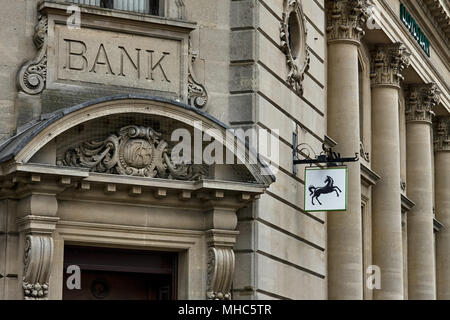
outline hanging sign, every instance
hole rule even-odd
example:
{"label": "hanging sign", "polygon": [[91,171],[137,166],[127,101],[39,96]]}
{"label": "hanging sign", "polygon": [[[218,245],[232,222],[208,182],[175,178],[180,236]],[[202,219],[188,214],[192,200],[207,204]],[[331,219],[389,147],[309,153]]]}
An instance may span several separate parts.
{"label": "hanging sign", "polygon": [[346,211],[347,207],[347,167],[337,167],[324,169],[312,167],[305,168],[305,184],[304,207],[306,212],[325,211]]}

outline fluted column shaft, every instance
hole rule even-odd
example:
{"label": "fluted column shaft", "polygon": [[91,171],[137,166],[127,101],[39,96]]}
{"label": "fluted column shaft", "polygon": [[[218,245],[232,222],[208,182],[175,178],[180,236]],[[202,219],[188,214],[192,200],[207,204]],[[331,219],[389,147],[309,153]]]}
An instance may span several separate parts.
{"label": "fluted column shaft", "polygon": [[436,217],[445,227],[437,234],[436,241],[436,261],[437,265],[436,269],[437,273],[437,299],[442,300],[450,300],[450,210],[450,134],[450,116],[436,120],[434,137],[435,139],[434,149],[435,163],[435,203]]}
{"label": "fluted column shaft", "polygon": [[408,293],[409,299],[436,299],[434,244],[433,209],[433,183],[431,133],[432,109],[435,104],[436,89],[434,85],[417,85],[408,87],[406,98],[406,119],[407,123],[406,132],[407,162],[407,195],[416,205],[408,214],[407,218],[408,230]]}
{"label": "fluted column shaft", "polygon": [[[329,0],[327,4],[328,60],[328,135],[338,143],[337,150],[344,155],[351,155],[358,151],[360,146],[359,125],[358,48],[363,32],[361,27],[366,18],[367,2],[362,1]],[[348,198],[347,211],[334,213],[328,216],[328,299],[363,299],[363,264],[361,200],[360,163],[353,163],[348,166]]]}
{"label": "fluted column shaft", "polygon": [[374,231],[373,236],[373,263],[381,268],[381,289],[374,291],[374,299],[393,299],[400,300],[404,298],[403,289],[402,229],[401,220],[400,159],[399,112],[398,98],[402,71],[409,63],[407,50],[400,44],[378,46],[372,54],[372,147],[372,169],[381,176],[381,180],[373,188],[372,227]]}

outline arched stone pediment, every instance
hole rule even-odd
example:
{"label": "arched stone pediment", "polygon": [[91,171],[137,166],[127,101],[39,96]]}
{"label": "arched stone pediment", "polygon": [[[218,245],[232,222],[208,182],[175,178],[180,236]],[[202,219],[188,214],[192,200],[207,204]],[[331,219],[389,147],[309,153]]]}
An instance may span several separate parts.
{"label": "arched stone pediment", "polygon": [[[206,133],[217,141],[221,141],[223,145],[235,155],[240,154],[246,170],[257,184],[270,185],[275,179],[267,165],[248,144],[244,143],[235,135],[230,135],[229,127],[211,116],[186,104],[161,98],[139,95],[125,95],[99,99],[42,116],[40,120],[36,121],[18,130],[17,134],[0,144],[0,163],[39,163],[40,153],[53,142],[56,143],[53,164],[63,166],[84,168],[102,173],[113,173],[145,177],[170,178],[185,180],[201,179],[196,173],[199,168],[183,168],[190,173],[187,177],[177,177],[175,171],[162,172],[161,166],[171,169],[170,159],[162,156],[163,149],[170,139],[169,130],[180,127],[192,133],[195,127],[198,132]],[[76,155],[80,148],[90,156],[89,161],[80,162]],[[132,139],[134,144],[141,143],[140,154],[131,154],[136,148],[128,142]],[[162,163],[145,164],[146,159],[151,156]],[[100,156],[105,158],[99,169],[94,163]],[[114,168],[103,168],[103,163],[114,163]],[[72,151],[75,161],[70,161],[67,156]],[[168,145],[164,152],[171,151]],[[111,147],[118,149],[111,152]],[[236,164],[236,168],[244,165]],[[250,182],[245,177],[244,182]]]}

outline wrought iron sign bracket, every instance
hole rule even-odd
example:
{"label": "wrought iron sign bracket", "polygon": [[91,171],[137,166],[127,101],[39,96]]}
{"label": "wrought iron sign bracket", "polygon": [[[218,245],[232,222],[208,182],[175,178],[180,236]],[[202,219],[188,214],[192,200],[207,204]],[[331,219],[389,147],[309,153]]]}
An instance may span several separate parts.
{"label": "wrought iron sign bracket", "polygon": [[[336,165],[347,163],[355,162],[359,161],[359,154],[355,152],[355,157],[341,157],[340,153],[337,153],[332,150],[332,148],[327,148],[324,143],[322,146],[323,151],[321,154],[317,155],[313,158],[310,157],[310,150],[314,150],[308,144],[304,143],[298,145],[294,151],[294,157],[293,162],[294,166],[300,164],[310,164],[311,166],[315,164],[317,165],[322,164],[331,164]],[[298,154],[304,155],[305,159],[301,160],[297,159]],[[305,155],[305,149],[307,152]]]}

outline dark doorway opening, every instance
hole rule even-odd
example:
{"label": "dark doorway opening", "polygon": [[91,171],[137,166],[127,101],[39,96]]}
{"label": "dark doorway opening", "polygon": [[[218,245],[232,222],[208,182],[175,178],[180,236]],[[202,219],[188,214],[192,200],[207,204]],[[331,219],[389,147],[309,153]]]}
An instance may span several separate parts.
{"label": "dark doorway opening", "polygon": [[[162,252],[138,250],[132,250],[92,247],[65,246],[64,255],[63,300],[175,300],[177,296],[177,273],[178,253]],[[66,273],[68,266],[79,266],[81,289],[70,289],[67,284],[67,280],[73,273]]]}

